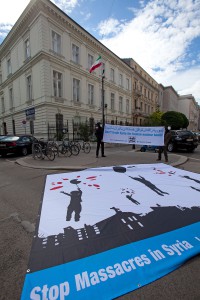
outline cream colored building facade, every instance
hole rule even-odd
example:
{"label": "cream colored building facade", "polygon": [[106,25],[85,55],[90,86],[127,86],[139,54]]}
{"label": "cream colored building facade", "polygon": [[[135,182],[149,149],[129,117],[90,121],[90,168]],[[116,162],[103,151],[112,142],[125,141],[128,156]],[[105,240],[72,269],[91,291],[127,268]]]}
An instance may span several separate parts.
{"label": "cream colored building facade", "polygon": [[188,129],[192,131],[196,131],[200,130],[199,123],[199,106],[194,97],[190,94],[189,95],[179,96],[178,103],[178,107],[180,112],[184,114],[188,118],[189,122],[189,124]]}
{"label": "cream colored building facade", "polygon": [[[132,124],[132,69],[118,57],[108,49],[48,0],[31,0],[30,2],[0,47],[0,134],[31,133],[38,137],[46,137],[48,132],[48,124],[54,124],[61,129],[67,122],[70,130],[72,122],[83,122],[88,121],[92,126],[98,121],[102,121],[102,87],[104,90],[105,118],[108,123],[127,124]],[[102,69],[98,68],[90,74],[89,69],[100,53],[102,57],[105,77],[102,84]]]}
{"label": "cream colored building facade", "polygon": [[133,107],[133,125],[141,126],[146,124],[147,118],[160,107],[159,98],[159,85],[141,66],[131,58],[122,59],[133,69],[132,87],[133,93],[132,99]]}

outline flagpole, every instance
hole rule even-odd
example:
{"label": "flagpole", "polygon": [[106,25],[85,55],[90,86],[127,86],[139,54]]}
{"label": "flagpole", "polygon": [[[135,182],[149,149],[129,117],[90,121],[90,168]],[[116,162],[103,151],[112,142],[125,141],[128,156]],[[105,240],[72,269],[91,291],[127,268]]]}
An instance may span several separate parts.
{"label": "flagpole", "polygon": [[103,69],[102,76],[102,126],[104,129],[105,122],[104,107],[105,106],[104,103],[104,78],[105,78],[104,74],[104,70]]}

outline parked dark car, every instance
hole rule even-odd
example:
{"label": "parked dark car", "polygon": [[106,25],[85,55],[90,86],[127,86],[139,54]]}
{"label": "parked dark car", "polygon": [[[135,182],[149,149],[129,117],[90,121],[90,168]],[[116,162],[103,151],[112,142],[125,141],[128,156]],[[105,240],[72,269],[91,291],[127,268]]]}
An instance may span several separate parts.
{"label": "parked dark car", "polygon": [[9,153],[13,153],[18,154],[25,156],[29,153],[33,152],[32,151],[32,144],[34,139],[36,139],[33,136],[29,135],[23,135],[21,136],[6,136],[1,139],[0,140],[0,154],[1,156],[5,156]]}
{"label": "parked dark car", "polygon": [[170,141],[168,144],[167,148],[169,152],[172,152],[176,150],[177,149],[184,149],[188,151],[189,152],[193,152],[196,147],[197,149],[198,143],[198,139],[196,135],[192,132],[187,130],[171,130],[171,132],[172,136]]}

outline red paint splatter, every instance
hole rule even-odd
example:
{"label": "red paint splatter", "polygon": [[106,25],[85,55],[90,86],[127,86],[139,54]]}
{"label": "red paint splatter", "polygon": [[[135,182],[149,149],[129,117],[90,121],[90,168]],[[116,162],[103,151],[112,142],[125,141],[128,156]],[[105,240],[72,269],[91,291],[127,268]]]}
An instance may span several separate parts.
{"label": "red paint splatter", "polygon": [[93,186],[89,184],[88,186],[92,187],[90,186]]}
{"label": "red paint splatter", "polygon": [[80,178],[80,176],[77,176],[77,178]]}
{"label": "red paint splatter", "polygon": [[61,180],[70,180],[68,178],[64,178]]}
{"label": "red paint splatter", "polygon": [[64,186],[56,186],[58,187],[54,187],[49,190],[54,190],[62,188]]}
{"label": "red paint splatter", "polygon": [[95,180],[97,176],[89,176],[91,177],[87,177],[86,179],[90,179]]}
{"label": "red paint splatter", "polygon": [[62,182],[57,182],[57,184],[62,184]]}
{"label": "red paint splatter", "polygon": [[99,188],[101,187],[97,184],[93,184],[93,186],[94,186],[98,188]]}

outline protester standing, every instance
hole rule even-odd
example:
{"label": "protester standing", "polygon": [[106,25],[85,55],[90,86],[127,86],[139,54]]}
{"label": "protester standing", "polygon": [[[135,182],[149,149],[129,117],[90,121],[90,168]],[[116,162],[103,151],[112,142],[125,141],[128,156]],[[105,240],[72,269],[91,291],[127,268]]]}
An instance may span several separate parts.
{"label": "protester standing", "polygon": [[101,153],[102,157],[105,157],[104,153],[104,149],[103,134],[103,129],[100,123],[98,123],[97,122],[96,127],[95,135],[97,139],[96,157],[97,158],[98,158],[99,152],[100,146],[101,148]]}
{"label": "protester standing", "polygon": [[169,142],[171,138],[171,133],[169,128],[167,128],[165,129],[164,140],[164,146],[160,146],[158,152],[158,157],[157,161],[160,161],[161,160],[162,152],[164,153],[165,158],[165,162],[168,162],[168,158],[167,147]]}

